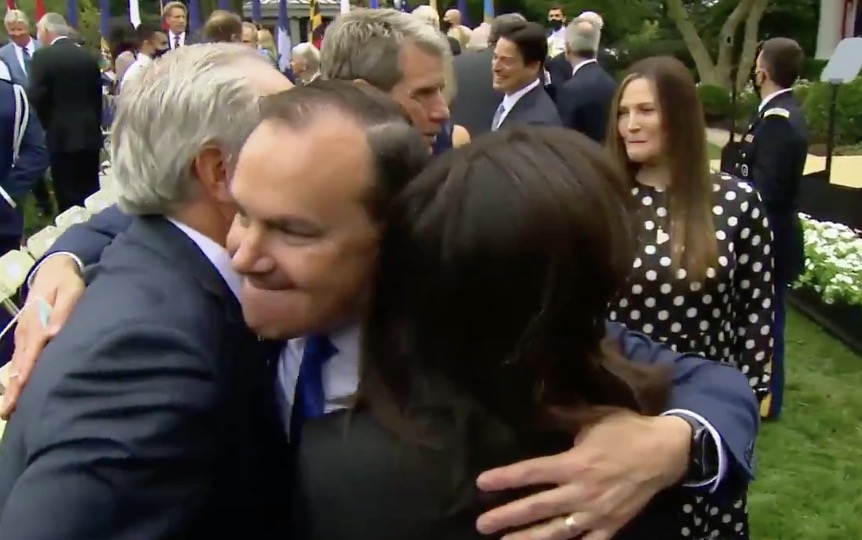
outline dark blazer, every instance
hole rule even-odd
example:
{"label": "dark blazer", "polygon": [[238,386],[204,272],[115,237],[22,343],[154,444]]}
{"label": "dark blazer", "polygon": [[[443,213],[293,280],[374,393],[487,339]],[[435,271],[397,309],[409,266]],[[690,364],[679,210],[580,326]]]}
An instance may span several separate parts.
{"label": "dark blazer", "polygon": [[6,540],[62,538],[68,540],[245,538],[252,527],[262,537],[284,540],[283,512],[286,507],[285,443],[276,408],[273,383],[276,352],[246,328],[238,301],[211,262],[186,235],[162,217],[135,218],[127,232],[116,239],[93,270],[86,291],[60,334],[45,348],[0,442],[0,536]]}
{"label": "dark blazer", "polygon": [[491,64],[493,52],[490,48],[480,51],[467,51],[453,59],[453,63],[456,81],[457,92],[450,106],[452,123],[466,128],[472,138],[491,130],[492,121],[496,110],[503,97],[502,93],[494,90]]}
{"label": "dark blazer", "polygon": [[[759,424],[759,406],[746,378],[737,369],[721,365],[692,354],[678,354],[640,334],[628,331],[621,325],[609,324],[608,335],[621,342],[624,354],[633,361],[673,365],[674,384],[669,407],[692,411],[707,419],[720,435],[735,475],[746,481],[751,478],[753,445]],[[129,225],[130,219],[115,207],[110,207],[83,223],[72,226],[55,242],[49,254],[66,251],[76,254],[86,264],[96,263],[106,246]]]}
{"label": "dark blazer", "polygon": [[49,45],[45,45],[34,53],[31,64],[29,94],[31,104],[47,134],[47,146],[52,153],[66,153],[100,149],[102,145],[101,123],[102,119],[102,76],[96,57],[70,39],[62,38]]}
{"label": "dark blazer", "polygon": [[526,124],[548,126],[562,126],[561,120],[556,106],[541,83],[521,97],[510,110],[503,120],[498,129],[503,129],[509,126]]}
{"label": "dark blazer", "polygon": [[[15,96],[13,86],[9,81],[0,80],[0,186],[14,199],[21,201],[44,175],[49,165],[44,135],[35,113],[31,110],[29,121],[25,127],[17,161],[13,166],[13,143],[15,119]],[[0,198],[0,238],[20,238],[23,233],[23,217],[21,205],[14,209],[4,200]]]}
{"label": "dark blazer", "polygon": [[776,281],[780,286],[793,283],[804,268],[803,234],[798,215],[799,207],[799,189],[807,157],[808,135],[807,121],[799,104],[792,92],[786,92],[771,99],[755,117],[745,132],[739,147],[740,152],[739,161],[732,170],[733,174],[751,183],[760,192],[773,233],[773,239]]}
{"label": "dark blazer", "polygon": [[616,88],[616,81],[597,62],[593,61],[580,66],[576,73],[557,90],[557,104],[560,116],[565,127],[573,129],[582,133],[597,142],[603,143],[606,133],[611,106]]}
{"label": "dark blazer", "polygon": [[[295,465],[293,525],[294,536],[306,540],[479,540],[485,538],[475,531],[475,519],[484,511],[523,496],[525,492],[482,494],[475,488],[475,477],[484,470],[533,457],[555,454],[571,448],[571,436],[545,433],[518,433],[477,406],[464,418],[456,420],[452,414],[453,392],[445,386],[425,379],[417,387],[423,388],[413,400],[416,417],[434,435],[435,448],[422,447],[399,439],[381,426],[367,411],[340,412],[310,422],[304,427]],[[677,487],[658,494],[644,511],[615,536],[615,540],[674,540],[687,538],[680,525],[692,517],[683,511],[684,504],[698,505],[695,496],[715,497],[718,501],[738,494],[748,481],[736,482],[733,475],[711,495]],[[677,383],[688,379],[701,369],[712,373],[719,393],[727,391],[751,393],[744,376],[737,370],[688,355],[682,362],[688,366],[680,370],[680,357],[637,334],[627,333],[620,325],[607,326],[626,356],[645,363],[672,366]],[[744,415],[753,430],[757,422],[757,407],[752,395]],[[672,401],[670,408],[683,404]],[[698,399],[711,399],[704,394]]]}
{"label": "dark blazer", "polygon": [[545,64],[545,69],[549,74],[551,81],[551,87],[555,89],[554,94],[558,94],[559,90],[572,76],[572,67],[564,52],[557,55],[548,59]]}

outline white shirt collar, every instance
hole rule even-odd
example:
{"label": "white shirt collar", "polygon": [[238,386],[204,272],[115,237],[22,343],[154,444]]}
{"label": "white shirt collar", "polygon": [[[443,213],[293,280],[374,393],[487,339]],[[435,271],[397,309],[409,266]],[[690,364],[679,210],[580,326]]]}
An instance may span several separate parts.
{"label": "white shirt collar", "polygon": [[194,229],[171,218],[166,218],[193,241],[217,270],[238,300],[241,287],[241,279],[231,266],[231,259],[226,249],[211,239]]}
{"label": "white shirt collar", "polygon": [[772,93],[762,100],[759,106],[758,111],[759,113],[763,111],[768,103],[778,96],[792,91],[792,88],[785,88]]}
{"label": "white shirt collar", "polygon": [[503,105],[506,112],[510,111],[521,98],[540,84],[541,80],[537,79],[523,88],[511,94],[506,95],[503,100]]}
{"label": "white shirt collar", "polygon": [[573,66],[572,76],[574,77],[575,74],[584,66],[588,64],[597,63],[597,59],[586,59],[588,60],[583,60],[581,61],[577,64]]}

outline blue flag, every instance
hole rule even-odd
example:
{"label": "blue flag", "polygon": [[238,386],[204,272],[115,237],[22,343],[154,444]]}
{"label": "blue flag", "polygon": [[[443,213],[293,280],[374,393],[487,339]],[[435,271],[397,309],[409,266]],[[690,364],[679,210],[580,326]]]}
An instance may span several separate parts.
{"label": "blue flag", "polygon": [[70,27],[74,28],[78,28],[78,11],[77,4],[76,0],[67,0],[66,17],[68,23]]}
{"label": "blue flag", "polygon": [[279,67],[283,73],[288,70],[290,64],[292,44],[290,34],[290,21],[288,11],[288,0],[279,0],[278,8],[277,37],[276,35]]}
{"label": "blue flag", "polygon": [[252,20],[257,23],[261,22],[262,18],[261,5],[261,0],[251,0],[252,16]]}
{"label": "blue flag", "polygon": [[109,31],[110,25],[110,0],[99,0],[99,13],[100,11],[99,29],[101,36],[107,36]]}
{"label": "blue flag", "polygon": [[201,9],[199,0],[188,0],[188,7],[189,8],[188,15],[189,20],[188,23],[190,33],[193,34],[202,27]]}

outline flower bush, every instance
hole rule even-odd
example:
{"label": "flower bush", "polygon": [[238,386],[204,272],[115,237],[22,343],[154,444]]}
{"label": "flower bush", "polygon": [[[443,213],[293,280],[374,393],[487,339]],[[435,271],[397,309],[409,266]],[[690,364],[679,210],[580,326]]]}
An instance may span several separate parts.
{"label": "flower bush", "polygon": [[843,224],[816,220],[805,214],[800,213],[804,233],[805,269],[794,287],[809,287],[822,296],[823,301],[828,304],[839,303],[862,306],[862,238],[858,232]]}

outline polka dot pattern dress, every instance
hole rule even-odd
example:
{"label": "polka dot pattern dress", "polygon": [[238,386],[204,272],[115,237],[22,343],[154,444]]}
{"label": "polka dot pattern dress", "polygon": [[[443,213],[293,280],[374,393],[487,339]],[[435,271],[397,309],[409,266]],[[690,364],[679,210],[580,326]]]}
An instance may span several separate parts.
{"label": "polka dot pattern dress", "polygon": [[[773,350],[773,265],[771,251],[771,233],[759,194],[747,184],[724,174],[713,177],[713,213],[719,258],[702,280],[687,280],[685,269],[672,269],[668,194],[664,190],[647,186],[633,187],[633,194],[641,205],[640,250],[634,263],[628,289],[611,308],[609,318],[666,344],[678,352],[694,352],[716,361],[733,366],[746,375],[753,390],[760,401],[768,394],[768,364]],[[746,500],[715,502],[706,494],[684,509],[691,522],[683,531],[682,538],[749,538]]]}

